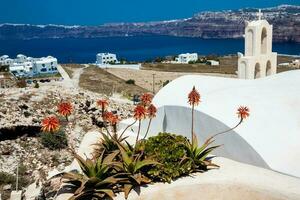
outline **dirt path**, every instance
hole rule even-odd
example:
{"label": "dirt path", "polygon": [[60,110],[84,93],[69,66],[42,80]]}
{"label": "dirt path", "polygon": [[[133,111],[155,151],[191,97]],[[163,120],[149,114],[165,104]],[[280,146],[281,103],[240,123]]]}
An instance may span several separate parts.
{"label": "dirt path", "polygon": [[81,74],[84,72],[84,68],[85,69],[90,66],[88,64],[84,64],[84,67],[82,68],[74,68],[73,71],[73,76],[72,78],[73,84],[75,88],[79,88],[79,83]]}
{"label": "dirt path", "polygon": [[73,88],[74,86],[73,82],[66,71],[65,71],[61,65],[57,65],[57,68],[59,72],[63,78],[62,85],[69,88]]}

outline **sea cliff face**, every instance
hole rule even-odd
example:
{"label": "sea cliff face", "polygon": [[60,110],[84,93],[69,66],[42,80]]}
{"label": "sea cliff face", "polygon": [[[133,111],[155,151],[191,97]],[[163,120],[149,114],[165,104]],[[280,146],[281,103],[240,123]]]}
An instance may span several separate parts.
{"label": "sea cliff face", "polygon": [[[39,25],[17,24],[0,24],[0,39],[18,39],[73,38],[96,38],[100,37],[129,36],[163,35],[183,37],[216,38],[216,39],[229,38],[239,38],[243,37],[245,24],[245,20],[252,20],[256,18],[257,9],[240,9],[242,10],[213,12],[201,12],[188,19],[182,19],[166,21],[139,23],[118,23],[106,24],[98,26],[73,26],[51,25]],[[273,24],[273,40],[277,42],[300,42],[300,6],[281,5],[277,7],[263,9],[264,18],[268,20],[270,24]]]}

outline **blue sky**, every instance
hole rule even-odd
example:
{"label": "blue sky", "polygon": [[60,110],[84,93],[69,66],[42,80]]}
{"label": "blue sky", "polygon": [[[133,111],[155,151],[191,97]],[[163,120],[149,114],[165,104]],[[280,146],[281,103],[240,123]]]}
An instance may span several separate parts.
{"label": "blue sky", "polygon": [[112,22],[133,22],[150,21],[165,20],[189,17],[198,12],[208,10],[213,10],[236,9],[246,7],[267,7],[276,6],[282,4],[287,4],[300,5],[300,0],[209,0],[137,0],[1,0],[0,19],[0,23],[18,23],[41,24],[51,24],[78,25],[97,25]]}

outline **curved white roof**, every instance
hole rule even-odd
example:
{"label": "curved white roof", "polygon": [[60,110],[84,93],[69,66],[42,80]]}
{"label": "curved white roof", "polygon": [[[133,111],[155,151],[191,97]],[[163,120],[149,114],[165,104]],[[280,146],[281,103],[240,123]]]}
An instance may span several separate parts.
{"label": "curved white roof", "polygon": [[2,55],[1,58],[9,58],[9,56],[7,55]]}
{"label": "curved white roof", "polygon": [[[209,130],[212,134],[220,131],[215,124],[217,120],[230,128],[237,123],[236,109],[241,105],[247,105],[250,109],[250,117],[239,127],[234,131],[241,137],[253,148],[272,169],[285,173],[300,177],[300,170],[299,166],[300,162],[300,104],[300,70],[294,70],[260,79],[250,80],[235,79],[194,75],[183,76],[173,81],[163,88],[154,98],[154,103],[157,107],[166,108],[172,106],[173,112],[175,108],[189,108],[187,101],[187,96],[194,85],[200,93],[202,102],[195,108],[198,112],[210,117],[207,123],[202,123],[197,133],[198,135],[202,135],[201,128],[207,124],[210,126]],[[184,119],[190,116],[190,109],[186,111],[181,111],[180,116],[166,116],[175,120],[168,120],[169,131],[175,131],[180,130],[180,123],[184,123]],[[232,144],[231,148],[236,147],[236,153],[243,151],[238,144]],[[178,121],[178,118],[183,119],[182,122]]]}

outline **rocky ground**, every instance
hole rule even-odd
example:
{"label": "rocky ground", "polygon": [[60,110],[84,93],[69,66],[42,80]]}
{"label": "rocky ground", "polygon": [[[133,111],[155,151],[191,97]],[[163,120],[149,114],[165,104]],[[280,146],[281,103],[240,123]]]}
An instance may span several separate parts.
{"label": "rocky ground", "polygon": [[[69,165],[73,158],[67,149],[59,150],[50,150],[44,147],[40,141],[39,132],[41,120],[47,115],[57,114],[57,104],[61,101],[69,101],[73,104],[74,110],[69,123],[66,127],[66,131],[69,147],[76,149],[85,133],[89,130],[97,129],[93,122],[92,118],[100,118],[100,110],[96,104],[96,100],[109,97],[103,95],[76,88],[68,88],[54,84],[50,85],[45,84],[41,84],[40,88],[20,88],[0,89],[0,172],[5,172],[11,174],[15,174],[18,163],[26,168],[26,174],[31,180],[29,182],[44,181],[50,171],[54,169],[63,170],[65,166]],[[109,99],[111,110],[119,114],[122,119],[130,117],[130,111],[132,108],[130,101],[116,98]],[[8,138],[7,133],[11,134]]]}

